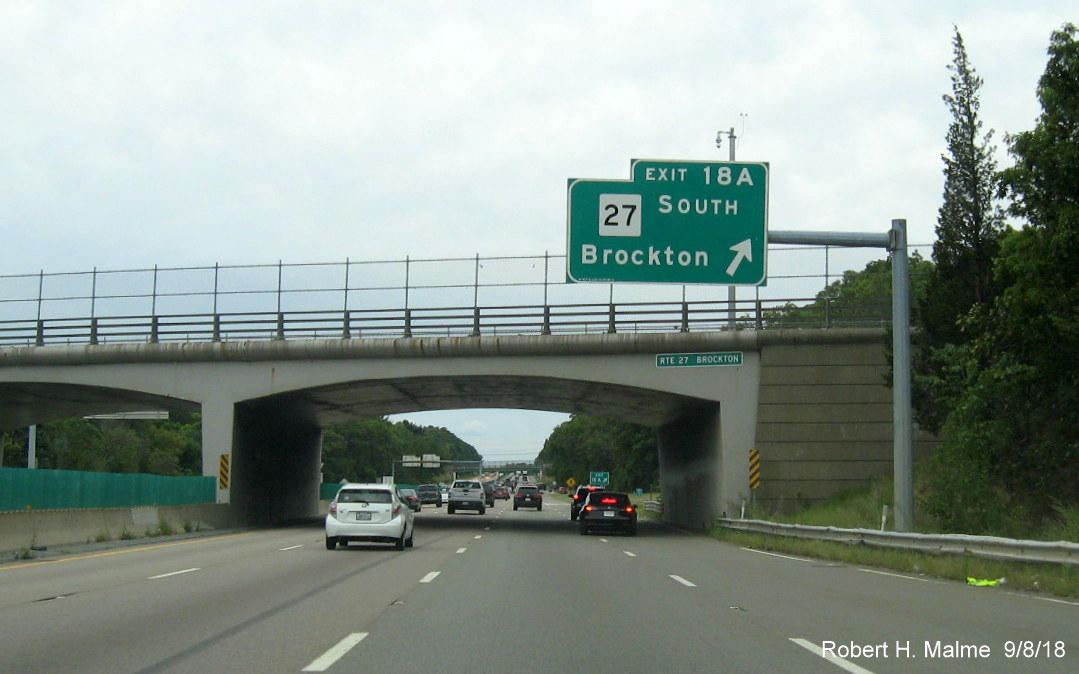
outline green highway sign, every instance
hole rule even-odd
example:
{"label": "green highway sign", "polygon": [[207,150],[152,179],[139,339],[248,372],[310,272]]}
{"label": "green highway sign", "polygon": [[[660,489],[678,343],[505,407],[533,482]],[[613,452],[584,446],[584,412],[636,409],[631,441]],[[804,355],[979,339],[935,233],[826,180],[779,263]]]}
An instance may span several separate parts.
{"label": "green highway sign", "polygon": [[590,474],[590,479],[589,483],[594,486],[608,486],[610,482],[610,472],[591,471]]}
{"label": "green highway sign", "polygon": [[766,281],[768,183],[769,165],[765,163],[702,161],[635,160],[631,162],[631,180],[570,180],[568,188],[568,227],[567,278],[574,282],[633,282],[691,284],[760,285]]}
{"label": "green highway sign", "polygon": [[743,362],[743,352],[738,351],[730,352],[688,353],[657,354],[656,359],[656,366],[661,368],[672,367],[730,366],[741,366]]}

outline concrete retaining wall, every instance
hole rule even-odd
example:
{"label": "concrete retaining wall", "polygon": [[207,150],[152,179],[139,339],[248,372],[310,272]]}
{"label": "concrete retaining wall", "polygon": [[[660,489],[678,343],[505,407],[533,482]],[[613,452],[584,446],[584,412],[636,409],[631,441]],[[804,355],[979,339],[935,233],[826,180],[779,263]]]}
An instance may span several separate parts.
{"label": "concrete retaining wall", "polygon": [[[802,343],[765,345],[761,352],[761,376],[755,447],[761,452],[762,485],[753,496],[757,505],[769,510],[792,510],[829,498],[838,491],[859,487],[878,477],[893,475],[893,421],[892,390],[884,381],[889,369],[882,340],[847,345]],[[914,457],[916,461],[930,453],[935,443],[933,438],[915,428]]]}
{"label": "concrete retaining wall", "polygon": [[75,510],[27,510],[0,513],[0,553],[5,555],[37,547],[55,548],[64,546],[121,539],[126,537],[143,538],[151,533],[158,535],[163,532],[182,533],[186,531],[235,528],[243,523],[235,521],[230,505],[225,504],[201,504],[197,505],[166,507],[141,507]]}

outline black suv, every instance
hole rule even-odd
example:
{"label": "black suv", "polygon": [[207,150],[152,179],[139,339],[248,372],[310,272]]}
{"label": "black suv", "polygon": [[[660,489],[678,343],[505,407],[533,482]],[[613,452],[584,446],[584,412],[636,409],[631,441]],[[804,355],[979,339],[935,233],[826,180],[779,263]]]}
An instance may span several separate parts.
{"label": "black suv", "polygon": [[577,520],[580,511],[584,504],[584,501],[589,494],[595,491],[602,491],[604,487],[600,487],[589,485],[582,485],[577,487],[576,491],[573,496],[571,503],[570,514],[571,521]]}
{"label": "black suv", "polygon": [[536,485],[520,485],[516,493],[513,498],[513,509],[516,510],[520,507],[534,507],[538,511],[542,511],[542,495]]}
{"label": "black suv", "polygon": [[579,534],[584,535],[594,530],[610,530],[621,531],[630,536],[635,536],[637,532],[637,515],[636,508],[630,501],[628,494],[616,492],[596,491],[589,494],[578,516]]}
{"label": "black suv", "polygon": [[441,490],[439,486],[435,484],[422,484],[417,486],[415,490],[420,500],[421,506],[425,504],[434,504],[438,507],[442,506]]}

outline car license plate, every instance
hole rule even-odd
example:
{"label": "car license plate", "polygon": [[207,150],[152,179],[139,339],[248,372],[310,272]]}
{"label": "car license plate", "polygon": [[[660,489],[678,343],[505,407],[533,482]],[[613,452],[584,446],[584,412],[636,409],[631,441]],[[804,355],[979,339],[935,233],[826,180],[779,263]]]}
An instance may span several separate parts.
{"label": "car license plate", "polygon": [[368,512],[356,512],[356,520],[361,521],[370,521],[372,518],[372,513]]}
{"label": "car license plate", "polygon": [[613,517],[615,516],[615,512],[611,511],[606,511],[603,513],[604,517]]}

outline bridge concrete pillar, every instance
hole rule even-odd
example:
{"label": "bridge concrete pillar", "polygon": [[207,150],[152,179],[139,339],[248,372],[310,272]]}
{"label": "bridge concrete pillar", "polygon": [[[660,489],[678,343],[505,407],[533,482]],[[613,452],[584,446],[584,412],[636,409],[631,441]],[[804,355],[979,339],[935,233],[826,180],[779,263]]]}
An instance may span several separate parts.
{"label": "bridge concrete pillar", "polygon": [[321,479],[321,429],[312,415],[295,402],[264,399],[236,404],[230,400],[211,400],[202,404],[203,474],[218,478],[218,503],[231,503],[234,520],[248,524],[271,524],[319,516],[319,487]]}
{"label": "bridge concrete pillar", "polygon": [[245,521],[256,524],[275,524],[319,516],[319,487],[321,479],[321,453],[322,431],[313,414],[298,401],[280,400],[270,398],[236,404],[232,496],[233,507]]}
{"label": "bridge concrete pillar", "polygon": [[203,403],[201,411],[202,425],[202,471],[204,476],[213,476],[217,482],[217,503],[231,503],[231,479],[233,471],[232,460],[234,436],[234,404],[232,400],[211,399]]}
{"label": "bridge concrete pillar", "polygon": [[696,529],[704,529],[710,526],[718,500],[719,473],[722,469],[719,405],[691,413],[661,427],[657,430],[661,488],[663,495],[663,520],[676,525]]}
{"label": "bridge concrete pillar", "polygon": [[734,516],[739,510],[742,499],[748,499],[750,492],[748,483],[749,453],[755,443],[756,395],[732,395],[720,403],[702,407],[660,427],[657,431],[664,520],[676,525],[696,529],[709,529],[715,518],[725,515]]}

